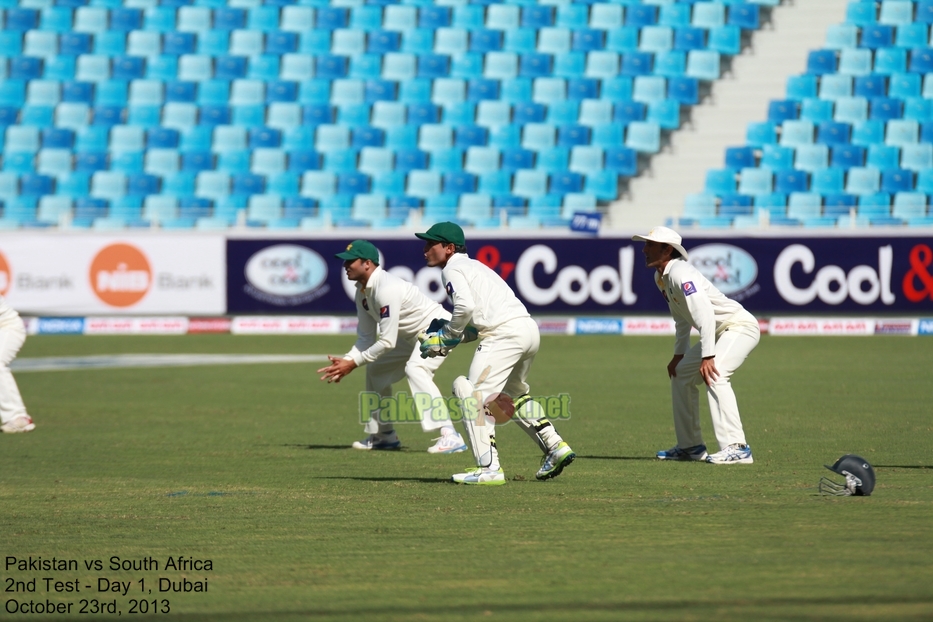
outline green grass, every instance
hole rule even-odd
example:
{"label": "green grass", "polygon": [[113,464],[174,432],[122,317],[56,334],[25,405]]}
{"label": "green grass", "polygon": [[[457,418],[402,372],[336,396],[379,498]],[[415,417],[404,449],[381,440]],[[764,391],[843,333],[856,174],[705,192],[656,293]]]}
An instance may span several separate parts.
{"label": "green grass", "polygon": [[[159,577],[209,581],[207,593],[148,595],[171,600],[171,618],[187,620],[464,620],[468,619],[575,620],[929,620],[933,615],[933,416],[933,347],[924,338],[765,338],[733,380],[756,464],[730,467],[656,462],[653,453],[674,443],[666,369],[672,338],[545,337],[530,378],[536,394],[571,393],[572,418],[558,425],[579,458],[561,477],[545,483],[533,479],[541,455],[516,426],[505,426],[497,436],[508,485],[479,489],[448,484],[449,475],[471,465],[469,454],[433,456],[423,452],[432,440],[416,426],[399,426],[404,451],[363,453],[347,447],[362,435],[354,402],[365,378],[359,370],[336,386],[318,382],[315,364],[65,371],[18,374],[18,383],[38,427],[32,434],[0,436],[0,560],[8,556],[103,560],[105,570],[49,573],[2,570],[2,581],[41,579],[36,594],[3,593],[8,599],[66,602],[111,595],[46,593],[41,576],[96,585],[97,577],[155,585]],[[353,337],[205,337],[30,337],[20,357],[121,353],[343,353]],[[863,455],[877,468],[878,486],[869,498],[820,498],[815,490],[824,465],[851,451]],[[456,349],[438,375],[442,391],[469,365],[470,351]],[[159,560],[160,571],[107,571],[110,557]],[[212,560],[211,572],[164,571],[167,556]],[[75,615],[6,616],[12,619],[96,619]],[[706,442],[716,445],[703,398]],[[129,597],[115,596],[126,617]]]}

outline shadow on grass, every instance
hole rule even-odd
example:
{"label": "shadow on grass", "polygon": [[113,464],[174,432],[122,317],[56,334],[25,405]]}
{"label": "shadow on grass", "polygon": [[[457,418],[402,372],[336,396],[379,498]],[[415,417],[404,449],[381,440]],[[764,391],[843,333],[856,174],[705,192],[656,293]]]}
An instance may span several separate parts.
{"label": "shadow on grass", "polygon": [[312,479],[354,480],[359,481],[384,482],[398,482],[405,481],[425,483],[446,484],[452,484],[449,477],[444,479],[434,478],[404,477],[372,477],[334,476],[326,476],[324,477],[317,477]]}
{"label": "shadow on grass", "polygon": [[874,465],[875,469],[883,468],[900,469],[908,469],[929,470],[933,470],[933,465]]}
{"label": "shadow on grass", "polygon": [[[847,611],[798,614],[781,608],[840,606],[847,608],[854,606],[919,605],[933,605],[933,599],[928,596],[848,596],[829,598],[770,598],[725,600],[639,601],[594,603],[586,602],[553,602],[533,604],[481,603],[457,607],[457,619],[472,615],[480,616],[494,613],[519,615],[523,614],[569,612],[689,612],[690,616],[697,616],[704,612],[712,613],[719,609],[726,608],[742,611],[759,611],[763,608],[770,609],[767,619],[798,620],[850,620],[852,615]],[[297,611],[279,611],[251,612],[247,614],[172,614],[172,620],[219,621],[269,619],[344,618],[363,619],[369,616],[382,616],[387,613],[383,607],[358,607],[353,609],[333,610],[316,608]],[[436,607],[392,607],[391,619],[410,619],[416,617],[427,619],[440,619]]]}
{"label": "shadow on grass", "polygon": [[[284,444],[281,446],[310,450],[354,450],[350,445],[321,445],[309,444],[291,443],[289,444]],[[391,450],[379,450],[373,453],[404,453],[412,451],[404,446]]]}
{"label": "shadow on grass", "polygon": [[577,459],[613,460],[636,461],[656,461],[657,458],[645,456],[610,456],[588,455],[582,455],[578,454]]}

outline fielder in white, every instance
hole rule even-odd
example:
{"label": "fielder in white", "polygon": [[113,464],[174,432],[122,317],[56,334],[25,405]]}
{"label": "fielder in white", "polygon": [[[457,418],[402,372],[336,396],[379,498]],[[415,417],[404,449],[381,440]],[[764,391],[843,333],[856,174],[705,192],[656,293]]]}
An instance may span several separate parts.
{"label": "fielder in white", "polygon": [[[425,241],[424,250],[427,266],[441,266],[443,283],[453,306],[452,318],[438,332],[422,336],[422,356],[441,357],[461,342],[464,331],[470,324],[478,330],[480,341],[473,358],[468,377],[460,376],[453,383],[454,394],[462,400],[473,397],[479,405],[494,400],[502,393],[514,398],[515,414],[512,418],[537,444],[545,456],[536,478],[542,480],[556,477],[576,456],[530,398],[527,377],[540,343],[538,327],[525,307],[502,278],[482,263],[467,256],[463,231],[456,223],[442,222],[434,225],[426,232],[415,235]],[[476,417],[463,416],[463,422],[478,468],[452,476],[453,482],[478,485],[500,485],[506,482],[499,460],[493,423],[482,412]]]}
{"label": "fielder in white", "polygon": [[[647,267],[657,269],[656,282],[667,302],[675,323],[676,338],[673,357],[667,367],[672,386],[673,413],[677,445],[668,450],[657,452],[657,458],[664,460],[703,460],[715,464],[751,464],[753,460],[751,449],[747,443],[730,379],[760,340],[758,320],[739,303],[726,297],[705,277],[687,261],[688,257],[680,235],[667,227],[655,227],[647,235],[636,235],[631,239],[645,242],[643,251]],[[702,439],[699,421],[699,393],[697,387],[702,381],[706,384],[713,427],[721,451],[709,455]],[[700,336],[699,342],[690,348],[690,328],[696,328]]]}
{"label": "fielder in white", "polygon": [[[355,299],[358,318],[357,341],[348,353],[341,358],[329,355],[330,365],[318,370],[323,381],[339,383],[342,378],[360,366],[366,366],[366,390],[378,393],[382,397],[392,397],[392,384],[407,377],[413,398],[419,394],[430,396],[432,405],[421,412],[421,425],[425,432],[441,430],[435,444],[427,449],[429,453],[458,453],[466,450],[466,445],[451,423],[445,402],[433,379],[443,359],[422,359],[417,334],[428,329],[434,318],[449,318],[450,314],[441,306],[424,295],[413,285],[383,270],[376,247],[366,240],[356,240],[335,257],[343,259],[347,277],[358,284]],[[382,420],[380,410],[373,410],[364,428],[368,438],[352,443],[353,448],[364,450],[392,450],[401,447],[393,422]]]}
{"label": "fielder in white", "polygon": [[18,313],[13,309],[0,296],[0,431],[7,433],[22,433],[32,431],[36,426],[27,412],[17,385],[9,366],[21,348],[26,338],[26,331],[22,320]]}

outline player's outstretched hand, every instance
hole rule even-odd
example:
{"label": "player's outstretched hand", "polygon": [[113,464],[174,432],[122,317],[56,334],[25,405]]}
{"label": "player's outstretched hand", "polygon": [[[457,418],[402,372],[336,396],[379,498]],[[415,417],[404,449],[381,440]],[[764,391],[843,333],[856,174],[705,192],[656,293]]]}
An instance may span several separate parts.
{"label": "player's outstretched hand", "polygon": [[350,359],[339,358],[328,354],[328,358],[331,363],[329,366],[318,369],[318,373],[322,373],[320,380],[325,380],[329,383],[339,383],[342,378],[351,372],[356,368],[355,362]]}

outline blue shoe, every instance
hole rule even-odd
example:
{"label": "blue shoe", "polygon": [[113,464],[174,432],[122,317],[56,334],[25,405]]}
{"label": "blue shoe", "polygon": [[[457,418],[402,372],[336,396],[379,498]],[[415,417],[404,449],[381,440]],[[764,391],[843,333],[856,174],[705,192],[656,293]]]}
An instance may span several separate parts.
{"label": "blue shoe", "polygon": [[355,441],[352,445],[353,449],[366,450],[397,450],[402,446],[395,431],[387,434],[373,434],[361,441]]}
{"label": "blue shoe", "polygon": [[657,452],[656,457],[660,460],[687,461],[700,461],[707,460],[708,456],[706,445],[701,444],[687,448],[682,448],[675,446],[667,450]]}
{"label": "blue shoe", "polygon": [[723,449],[719,452],[709,455],[706,459],[707,462],[713,464],[753,464],[752,452],[749,446],[745,444],[732,444]]}

